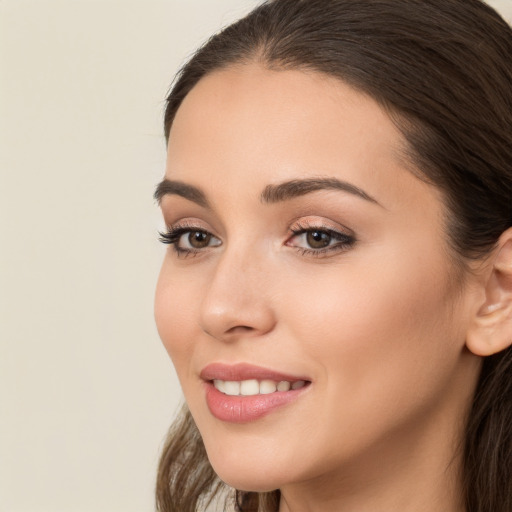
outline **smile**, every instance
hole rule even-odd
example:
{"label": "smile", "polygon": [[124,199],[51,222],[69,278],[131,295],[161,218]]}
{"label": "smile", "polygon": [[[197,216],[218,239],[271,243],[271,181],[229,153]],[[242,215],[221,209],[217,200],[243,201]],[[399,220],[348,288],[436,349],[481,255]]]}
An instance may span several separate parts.
{"label": "smile", "polygon": [[244,363],[232,365],[215,363],[209,365],[202,370],[200,375],[204,383],[206,403],[211,414],[220,421],[231,423],[245,423],[257,420],[276,410],[294,402],[310,388],[311,381],[303,376],[294,376],[268,369]]}
{"label": "smile", "polygon": [[300,389],[306,385],[306,381],[302,380],[294,381],[292,382],[284,380],[279,381],[267,380],[267,379],[259,381],[257,379],[253,379],[240,381],[228,381],[217,379],[213,380],[214,387],[219,391],[230,396],[246,396],[263,395],[278,392],[283,392]]}

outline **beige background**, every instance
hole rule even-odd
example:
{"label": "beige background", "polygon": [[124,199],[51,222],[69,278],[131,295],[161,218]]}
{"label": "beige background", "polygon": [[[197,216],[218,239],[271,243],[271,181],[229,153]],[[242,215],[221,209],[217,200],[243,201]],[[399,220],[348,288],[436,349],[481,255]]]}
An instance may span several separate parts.
{"label": "beige background", "polygon": [[[6,0],[0,1],[0,512],[140,512],[153,510],[153,486],[160,445],[180,398],[178,383],[153,325],[152,306],[154,287],[163,250],[155,239],[160,220],[151,194],[164,169],[165,149],[161,129],[163,98],[174,73],[185,58],[208,34],[257,5],[255,0]],[[492,1],[512,20],[512,0]]]}

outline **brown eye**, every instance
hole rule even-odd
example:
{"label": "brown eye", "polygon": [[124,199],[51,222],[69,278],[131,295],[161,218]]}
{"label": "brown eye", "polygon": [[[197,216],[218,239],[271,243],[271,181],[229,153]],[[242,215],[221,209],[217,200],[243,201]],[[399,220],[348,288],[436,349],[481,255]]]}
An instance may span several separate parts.
{"label": "brown eye", "polygon": [[316,249],[320,249],[329,246],[332,240],[332,236],[328,233],[324,231],[308,231],[306,234],[306,241],[308,245],[312,248]]}
{"label": "brown eye", "polygon": [[308,227],[300,228],[291,231],[295,234],[286,241],[285,245],[299,249],[301,255],[306,256],[326,257],[345,252],[354,246],[356,240],[354,236],[325,227]]}
{"label": "brown eye", "polygon": [[171,245],[178,254],[185,255],[192,253],[199,253],[212,247],[216,247],[222,245],[221,240],[209,232],[201,229],[194,229],[186,227],[175,227],[166,232],[160,234],[160,239],[163,243]]}
{"label": "brown eye", "polygon": [[212,235],[209,233],[201,231],[191,231],[188,235],[188,242],[190,246],[195,249],[201,249],[209,246],[211,241]]}

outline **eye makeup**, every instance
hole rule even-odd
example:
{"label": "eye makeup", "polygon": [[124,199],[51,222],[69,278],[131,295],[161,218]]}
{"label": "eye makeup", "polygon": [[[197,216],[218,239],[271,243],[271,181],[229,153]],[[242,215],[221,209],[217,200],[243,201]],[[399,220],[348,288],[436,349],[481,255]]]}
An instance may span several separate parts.
{"label": "eye makeup", "polygon": [[[348,250],[354,246],[356,239],[352,233],[346,233],[318,221],[304,220],[298,220],[289,229],[290,233],[287,237],[283,245],[295,249],[303,256],[322,257],[332,256]],[[196,224],[186,223],[169,227],[167,231],[159,233],[159,238],[162,243],[171,245],[178,256],[183,257],[197,255],[215,247],[222,245],[222,241],[210,232]]]}
{"label": "eye makeup", "polygon": [[208,248],[221,245],[221,241],[209,231],[196,223],[188,222],[181,222],[169,227],[167,231],[159,232],[159,239],[162,243],[170,245],[179,257],[184,257],[197,255],[203,252]]}
{"label": "eye makeup", "polygon": [[289,237],[284,245],[295,248],[304,256],[323,257],[331,256],[348,250],[353,247],[356,242],[355,236],[351,233],[345,233],[321,222],[303,219],[296,222],[290,229],[292,236]]}

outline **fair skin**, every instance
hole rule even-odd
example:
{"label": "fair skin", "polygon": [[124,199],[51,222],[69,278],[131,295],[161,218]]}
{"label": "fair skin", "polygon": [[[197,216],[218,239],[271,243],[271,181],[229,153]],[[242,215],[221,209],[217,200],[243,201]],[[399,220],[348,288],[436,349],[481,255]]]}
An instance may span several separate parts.
{"label": "fair skin", "polygon": [[[175,365],[189,407],[204,440],[210,461],[222,480],[239,489],[261,491],[282,489],[280,512],[313,512],[317,511],[378,512],[463,512],[460,496],[460,458],[456,449],[482,361],[467,348],[465,340],[484,299],[481,272],[466,275],[463,283],[446,240],[443,199],[438,190],[415,177],[402,153],[404,138],[376,102],[335,79],[301,71],[269,71],[254,63],[222,70],[203,78],[184,100],[171,129],[165,179],[194,187],[195,196],[173,185],[160,200],[166,226],[181,229],[165,256],[157,288],[155,312],[159,334]],[[234,422],[217,418],[207,405],[203,369],[214,362],[229,365],[247,363],[307,380],[307,384],[290,402],[250,421]],[[268,186],[307,179],[324,180],[317,189],[287,197],[261,198]]]}

